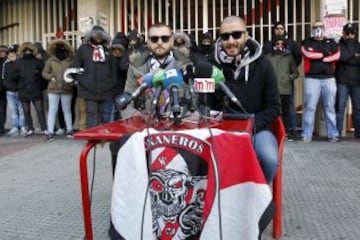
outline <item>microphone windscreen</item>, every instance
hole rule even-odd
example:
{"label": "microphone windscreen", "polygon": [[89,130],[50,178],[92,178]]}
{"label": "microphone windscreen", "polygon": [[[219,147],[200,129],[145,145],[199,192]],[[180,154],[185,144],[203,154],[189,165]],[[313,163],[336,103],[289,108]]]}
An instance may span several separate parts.
{"label": "microphone windscreen", "polygon": [[158,71],[154,74],[152,81],[152,85],[155,86],[162,86],[163,84],[165,72],[166,71],[162,69]]}
{"label": "microphone windscreen", "polygon": [[165,72],[164,84],[164,88],[168,89],[174,86],[181,87],[184,85],[183,75],[182,74],[179,70],[175,69],[170,69]]}
{"label": "microphone windscreen", "polygon": [[141,84],[144,83],[149,87],[152,87],[153,77],[154,77],[154,73],[149,73],[145,74],[142,78],[142,80]]}
{"label": "microphone windscreen", "polygon": [[195,67],[194,76],[196,78],[210,78],[212,76],[213,70],[213,65],[208,62],[204,61],[201,61],[203,62],[199,62]]}
{"label": "microphone windscreen", "polygon": [[225,81],[225,77],[222,71],[218,68],[214,66],[213,65],[211,78],[213,78],[214,79],[216,84],[221,83],[219,82],[223,82]]}

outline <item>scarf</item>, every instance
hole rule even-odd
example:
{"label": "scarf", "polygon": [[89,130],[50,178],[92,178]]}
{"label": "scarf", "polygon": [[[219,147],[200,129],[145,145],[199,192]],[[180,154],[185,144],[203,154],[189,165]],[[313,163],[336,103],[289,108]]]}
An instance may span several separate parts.
{"label": "scarf", "polygon": [[169,55],[166,58],[162,63],[152,55],[151,54],[150,64],[150,68],[151,70],[155,70],[159,68],[165,69],[168,64],[173,61],[174,57],[172,52],[170,51]]}
{"label": "scarf", "polygon": [[[220,64],[229,64],[235,67],[234,75],[234,79],[236,80],[240,74],[241,69],[243,66],[240,61],[244,58],[244,59],[248,57],[250,53],[248,48],[246,45],[244,48],[241,52],[241,53],[236,56],[228,56],[226,52],[223,48],[221,43],[220,38],[216,41],[215,46],[215,51],[214,49],[215,55],[215,61]],[[248,65],[245,65],[245,82],[249,81],[248,80]]]}
{"label": "scarf", "polygon": [[216,62],[220,63],[231,64],[235,64],[236,66],[240,64],[242,56],[241,55],[243,54],[240,54],[234,57],[235,56],[228,56],[225,50],[223,49],[222,44],[220,38],[216,41],[215,46],[215,58]]}
{"label": "scarf", "polygon": [[92,43],[93,51],[93,62],[105,62],[105,56],[104,47],[101,45],[93,45]]}

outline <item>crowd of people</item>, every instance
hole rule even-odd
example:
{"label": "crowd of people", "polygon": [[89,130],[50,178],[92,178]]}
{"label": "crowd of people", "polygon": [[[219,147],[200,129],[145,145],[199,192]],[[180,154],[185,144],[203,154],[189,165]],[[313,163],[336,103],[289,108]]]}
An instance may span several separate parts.
{"label": "crowd of people", "polygon": [[[84,36],[82,45],[75,51],[65,39],[56,39],[49,43],[46,52],[39,43],[26,42],[18,46],[0,46],[0,65],[1,69],[0,98],[0,134],[8,136],[32,136],[35,131],[30,109],[34,106],[40,128],[39,132],[47,136],[48,141],[53,141],[56,134],[64,134],[71,139],[74,131],[73,126],[75,119],[75,103],[77,102],[79,131],[128,116],[130,111],[143,106],[140,100],[122,111],[115,108],[114,98],[125,92],[130,93],[136,89],[138,78],[157,69],[177,68],[182,69],[191,63],[194,67],[200,62],[206,61],[220,68],[226,76],[226,83],[236,94],[244,106],[251,93],[256,96],[259,83],[253,84],[252,78],[258,79],[259,71],[252,71],[251,62],[257,62],[264,57],[269,61],[276,76],[280,110],[289,141],[312,141],[316,109],[320,98],[325,115],[328,140],[334,142],[341,141],[340,137],[343,129],[345,110],[349,95],[352,103],[352,123],[355,130],[354,137],[360,139],[360,80],[358,76],[360,69],[360,44],[356,39],[356,27],[350,23],[344,25],[342,36],[338,43],[326,37],[323,23],[317,22],[313,25],[311,35],[299,44],[287,36],[284,23],[278,22],[273,27],[273,39],[261,45],[247,34],[246,28],[231,32],[226,35],[220,33],[219,38],[214,40],[210,32],[201,34],[197,45],[192,36],[184,32],[174,32],[169,28],[167,33],[162,33],[155,39],[150,33],[147,39],[135,29],[126,34],[119,32],[112,37],[101,26],[95,26]],[[295,81],[301,74],[304,78],[303,133],[298,133],[294,100],[295,92]],[[67,67],[81,67],[86,71],[77,77],[75,83],[64,82],[63,73]],[[225,50],[228,45],[234,48],[243,48],[234,57]],[[256,116],[257,130],[264,128],[270,121],[265,121],[260,126],[260,117]],[[4,128],[8,111],[11,129],[6,132]],[[270,99],[265,99],[259,106],[268,107]],[[257,109],[247,106],[247,111],[257,113]],[[238,77],[244,85],[238,88]],[[265,111],[264,116],[268,117],[271,113]],[[261,83],[270,91],[267,83]],[[298,68],[303,62],[303,69]],[[255,99],[250,103],[255,104]]]}

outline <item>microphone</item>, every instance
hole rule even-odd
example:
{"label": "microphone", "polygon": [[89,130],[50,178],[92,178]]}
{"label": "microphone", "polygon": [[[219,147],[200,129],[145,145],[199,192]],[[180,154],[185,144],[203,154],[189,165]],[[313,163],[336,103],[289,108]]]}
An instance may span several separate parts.
{"label": "microphone", "polygon": [[165,70],[161,69],[161,70],[155,73],[152,80],[152,83],[155,88],[155,93],[153,94],[153,98],[151,102],[150,112],[152,113],[155,111],[158,104],[161,93],[163,89],[163,85],[165,74]]}
{"label": "microphone", "polygon": [[[230,100],[240,108],[242,109],[243,108],[240,102],[234,94],[228,87],[225,83],[225,77],[222,71],[218,68],[214,66],[207,62],[200,62],[196,65],[195,72],[194,76],[201,78],[209,78],[213,79],[216,87],[220,87],[221,89]],[[209,83],[206,85],[203,87],[210,88],[213,86]],[[209,79],[208,82],[211,82]],[[194,85],[195,87],[195,82]]]}
{"label": "microphone", "polygon": [[131,94],[126,92],[119,95],[115,98],[116,106],[117,104],[118,109],[122,110],[125,109],[128,104],[141,94],[142,91],[153,86],[153,83],[154,73],[146,73],[142,78],[142,82],[140,86]]}
{"label": "microphone", "polygon": [[183,87],[184,83],[182,72],[176,69],[170,69],[165,72],[165,76],[163,85],[165,89],[167,89],[170,93],[171,99],[170,97],[172,108],[172,110],[174,118],[178,118],[178,117],[181,113],[180,99],[179,94],[180,90],[179,89]]}
{"label": "microphone", "polygon": [[85,72],[84,68],[77,68],[73,67],[75,68],[67,68],[64,72],[63,77],[65,82],[68,83],[72,83],[74,80],[74,75],[83,74]]}
{"label": "microphone", "polygon": [[186,106],[187,105],[190,111],[190,112],[194,112],[196,109],[195,97],[194,93],[195,93],[193,81],[194,74],[193,65],[189,64],[184,68],[186,69],[182,69],[181,72],[183,76],[184,82],[188,84],[189,88],[190,101],[185,101],[187,102]]}

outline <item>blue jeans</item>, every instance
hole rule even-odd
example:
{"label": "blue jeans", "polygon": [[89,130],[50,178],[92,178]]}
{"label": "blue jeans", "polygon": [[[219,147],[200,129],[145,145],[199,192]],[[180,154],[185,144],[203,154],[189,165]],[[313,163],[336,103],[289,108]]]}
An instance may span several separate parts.
{"label": "blue jeans", "polygon": [[264,130],[252,135],[254,136],[252,137],[254,149],[256,153],[267,182],[267,183],[271,183],[276,174],[279,166],[278,144],[276,139],[272,132],[268,130]]}
{"label": "blue jeans", "polygon": [[72,119],[71,104],[72,96],[73,95],[69,94],[48,93],[48,103],[49,107],[47,125],[48,125],[48,129],[47,129],[49,133],[53,134],[54,132],[55,125],[57,113],[58,113],[59,101],[61,101],[62,111],[63,111],[66,128],[67,133],[68,132],[72,132],[73,130],[72,123]]}
{"label": "blue jeans", "polygon": [[343,126],[345,109],[348,98],[348,96],[350,96],[352,105],[352,120],[355,131],[355,137],[360,138],[360,86],[350,86],[343,84],[338,84],[337,87],[338,88],[337,93],[337,112],[336,116],[337,122],[337,128],[339,132],[340,133],[341,133]]}
{"label": "blue jeans", "polygon": [[328,138],[338,137],[339,133],[336,126],[336,120],[335,105],[336,93],[337,89],[334,76],[331,78],[322,79],[310,78],[304,78],[304,102],[303,125],[303,131],[302,135],[304,138],[311,139],[313,135],[316,108],[321,95],[322,100],[322,104],[325,116],[326,121],[327,133]]}
{"label": "blue jeans", "polygon": [[23,109],[18,96],[18,92],[11,91],[7,91],[6,95],[8,104],[9,107],[11,120],[12,128],[16,128],[21,129],[19,128],[25,127],[25,119]]}
{"label": "blue jeans", "polygon": [[112,97],[110,99],[98,101],[93,100],[85,99],[86,107],[86,112],[87,128],[90,128],[102,124],[110,122],[112,113],[113,101]]}

